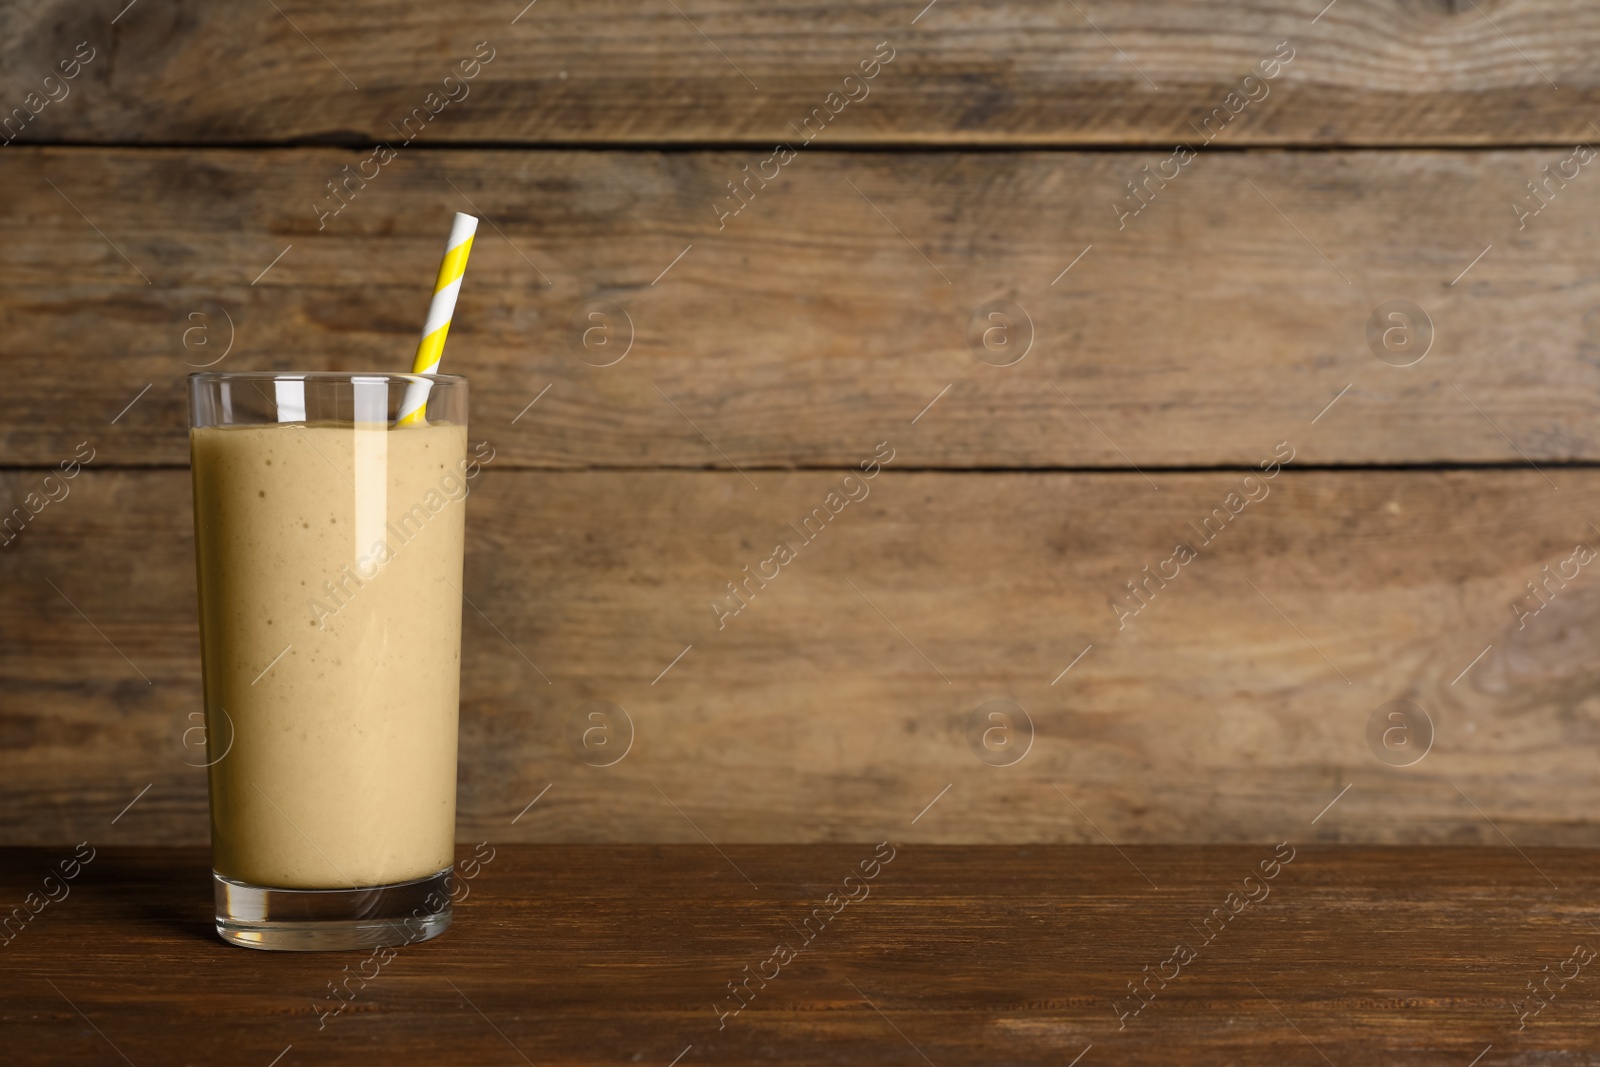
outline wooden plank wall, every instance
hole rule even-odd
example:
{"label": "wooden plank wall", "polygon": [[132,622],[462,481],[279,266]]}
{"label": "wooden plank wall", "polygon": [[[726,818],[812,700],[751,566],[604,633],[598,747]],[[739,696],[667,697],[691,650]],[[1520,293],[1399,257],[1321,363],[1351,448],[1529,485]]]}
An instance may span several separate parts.
{"label": "wooden plank wall", "polygon": [[[473,378],[473,434],[495,450],[469,504],[460,835],[536,841],[1275,841],[1299,832],[1332,841],[1593,844],[1597,838],[1600,590],[1581,544],[1600,551],[1597,278],[1600,12],[1575,0],[918,4],[593,3],[246,5],[58,0],[0,11],[0,139],[0,351],[11,401],[0,416],[0,508],[53,498],[0,548],[0,844],[205,841],[205,780],[182,741],[200,702],[182,377],[192,369],[375,369],[406,364],[449,211],[485,217],[451,338],[450,368]],[[874,454],[883,469],[737,616],[710,606]],[[568,743],[573,713],[590,700],[618,705],[615,764]],[[985,749],[974,713],[1008,700],[1013,748]],[[1397,306],[1412,318],[1412,354],[1385,349],[1380,336]],[[1412,749],[1376,744],[1405,700]],[[612,331],[587,349],[572,326],[598,311]],[[92,457],[68,483],[45,478],[73,455]]]}

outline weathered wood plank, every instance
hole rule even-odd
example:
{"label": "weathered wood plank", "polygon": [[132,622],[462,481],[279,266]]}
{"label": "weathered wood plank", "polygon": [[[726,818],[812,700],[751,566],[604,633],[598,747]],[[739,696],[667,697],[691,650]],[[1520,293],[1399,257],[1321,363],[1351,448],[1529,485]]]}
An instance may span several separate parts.
{"label": "weathered wood plank", "polygon": [[[751,472],[759,491],[729,472],[485,472],[469,503],[460,810],[461,836],[567,841],[826,841],[894,833],[924,841],[1100,841],[1094,826],[1119,842],[1275,840],[1286,818],[1304,825],[1351,786],[1313,828],[1318,839],[1367,842],[1503,842],[1485,816],[1519,844],[1594,844],[1600,789],[1593,772],[1596,669],[1589,636],[1600,616],[1600,590],[1586,565],[1520,629],[1512,604],[1584,543],[1599,548],[1600,472],[1560,470],[1558,493],[1535,472],[1294,472],[1248,484],[1241,473],[1126,475],[908,473],[898,454],[809,544],[795,528],[843,482],[839,472]],[[187,472],[89,470],[0,552],[0,795],[7,843],[80,840],[152,783],[127,831],[132,842],[203,842],[206,782],[180,747],[199,693]],[[1413,700],[1430,715],[1437,737],[1421,762],[1402,770],[1376,757],[1365,732],[1383,704]],[[968,734],[973,710],[994,699],[1015,700],[1033,721],[1033,747],[1012,767],[984,763]],[[631,716],[633,744],[618,719],[614,767],[568,744],[569,721],[588,700],[613,701]],[[799,553],[721,629],[709,602],[767,559],[782,538]],[[1178,574],[1130,619],[1109,606],[1146,567]],[[0,475],[5,502],[37,487],[36,471]],[[1239,505],[1209,545],[1188,525]],[[1181,538],[1200,553],[1189,564],[1164,564]],[[532,816],[515,818],[548,785]]]}
{"label": "weathered wood plank", "polygon": [[[318,229],[322,185],[364,157],[336,151],[10,149],[0,159],[12,191],[0,209],[0,333],[11,414],[0,421],[0,462],[53,464],[91,440],[105,465],[185,462],[183,375],[193,368],[393,369],[408,366],[449,211],[476,208],[487,217],[457,313],[446,367],[475,379],[477,424],[501,442],[505,466],[849,466],[886,434],[905,441],[906,464],[933,467],[1253,465],[1265,443],[1292,436],[1306,463],[1600,460],[1595,419],[1600,181],[1584,171],[1520,226],[1510,199],[1563,151],[1201,154],[1133,217],[1124,183],[1168,158],[1127,153],[815,154],[798,158],[719,230],[714,201],[756,156],[745,153],[468,153],[400,156]],[[1431,351],[1413,367],[1380,363],[1367,337],[1378,306],[1398,297],[1419,303],[1434,327]],[[995,300],[1012,300],[1032,324],[1033,348],[1012,367],[977,343]]]}
{"label": "weathered wood plank", "polygon": [[[96,827],[97,854],[59,902],[46,905],[7,946],[0,995],[8,1063],[32,1066],[127,1062],[349,1063],[353,1052],[384,1064],[732,1064],[1061,1065],[1089,1050],[1082,1061],[1138,1065],[1334,1063],[1461,1067],[1493,1046],[1486,1063],[1595,1064],[1592,902],[1599,886],[1591,851],[1489,848],[1337,849],[1313,846],[1288,827],[1274,844],[1208,847],[957,847],[875,842],[827,846],[490,846],[444,937],[372,959],[367,953],[270,955],[225,946],[209,930],[208,862],[203,850],[114,848],[118,827]],[[0,888],[8,907],[19,904],[73,848],[0,851]],[[826,900],[846,892],[859,898],[835,910]],[[866,861],[875,877],[843,882]],[[779,966],[775,945],[800,951]]]}
{"label": "weathered wood plank", "polygon": [[[1590,139],[1586,118],[1600,101],[1600,13],[1580,0],[1503,0],[1492,7],[1435,0],[1344,0],[1324,13],[1325,0],[1274,3],[1173,0],[1067,5],[1016,0],[976,6],[873,2],[818,7],[793,2],[741,4],[712,0],[672,6],[632,0],[563,4],[435,5],[387,0],[331,5],[188,5],[175,0],[143,0],[133,9],[57,0],[5,12],[0,67],[9,71],[7,108],[52,88],[41,81],[84,40],[98,52],[56,103],[46,104],[21,135],[28,141],[253,142],[300,138],[383,139],[432,92],[456,94],[426,126],[426,141],[565,142],[774,141],[818,108],[839,109],[821,137],[832,143],[1172,143],[1236,92],[1264,90],[1241,82],[1285,40],[1293,58],[1227,133],[1232,143],[1546,143]],[[843,83],[882,43],[893,61],[861,89]],[[482,43],[491,61],[469,82],[446,86],[444,79]],[[860,103],[830,104],[829,94],[850,91]]]}

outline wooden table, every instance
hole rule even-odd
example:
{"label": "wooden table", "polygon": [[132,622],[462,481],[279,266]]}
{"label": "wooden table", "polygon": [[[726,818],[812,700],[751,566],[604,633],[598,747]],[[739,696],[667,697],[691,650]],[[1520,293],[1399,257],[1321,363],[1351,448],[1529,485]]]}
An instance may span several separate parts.
{"label": "wooden table", "polygon": [[[7,1064],[475,1064],[1001,1064],[1413,1064],[1600,1063],[1593,909],[1600,869],[1589,851],[1467,848],[1189,847],[884,847],[862,846],[500,846],[466,886],[453,929],[438,941],[403,948],[381,966],[364,954],[265,954],[225,946],[210,931],[206,852],[198,849],[100,849],[58,902],[47,904],[0,947],[0,1060]],[[73,849],[0,850],[0,901],[20,906]],[[759,970],[772,978],[750,980],[741,1011],[727,985]],[[1528,995],[1528,982],[1549,988],[1542,1010]],[[776,945],[802,950],[784,963]]]}

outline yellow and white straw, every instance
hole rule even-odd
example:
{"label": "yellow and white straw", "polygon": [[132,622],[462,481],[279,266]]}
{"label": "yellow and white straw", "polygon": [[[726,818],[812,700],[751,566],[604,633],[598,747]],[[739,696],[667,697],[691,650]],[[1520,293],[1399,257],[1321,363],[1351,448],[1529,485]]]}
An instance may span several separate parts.
{"label": "yellow and white straw", "polygon": [[[432,374],[437,373],[478,221],[474,216],[458,212],[454,216],[444,255],[439,268],[432,298],[412,369],[414,374]],[[398,419],[398,425],[412,425],[423,421],[431,382],[414,382],[408,386]]]}

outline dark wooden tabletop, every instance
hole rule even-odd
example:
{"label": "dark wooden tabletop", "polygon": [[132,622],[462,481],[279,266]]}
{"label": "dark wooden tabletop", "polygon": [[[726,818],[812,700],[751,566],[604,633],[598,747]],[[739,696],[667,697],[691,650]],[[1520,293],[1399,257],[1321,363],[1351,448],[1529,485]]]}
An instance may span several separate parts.
{"label": "dark wooden tabletop", "polygon": [[1591,851],[1436,848],[863,846],[500,846],[476,872],[446,936],[378,958],[366,953],[274,954],[227,947],[211,933],[207,853],[197,849],[98,849],[71,881],[45,880],[75,849],[0,849],[0,900],[14,913],[0,951],[0,1060],[7,1064],[476,1064],[1003,1064],[1417,1064],[1600,1063],[1596,906],[1600,867]]}

